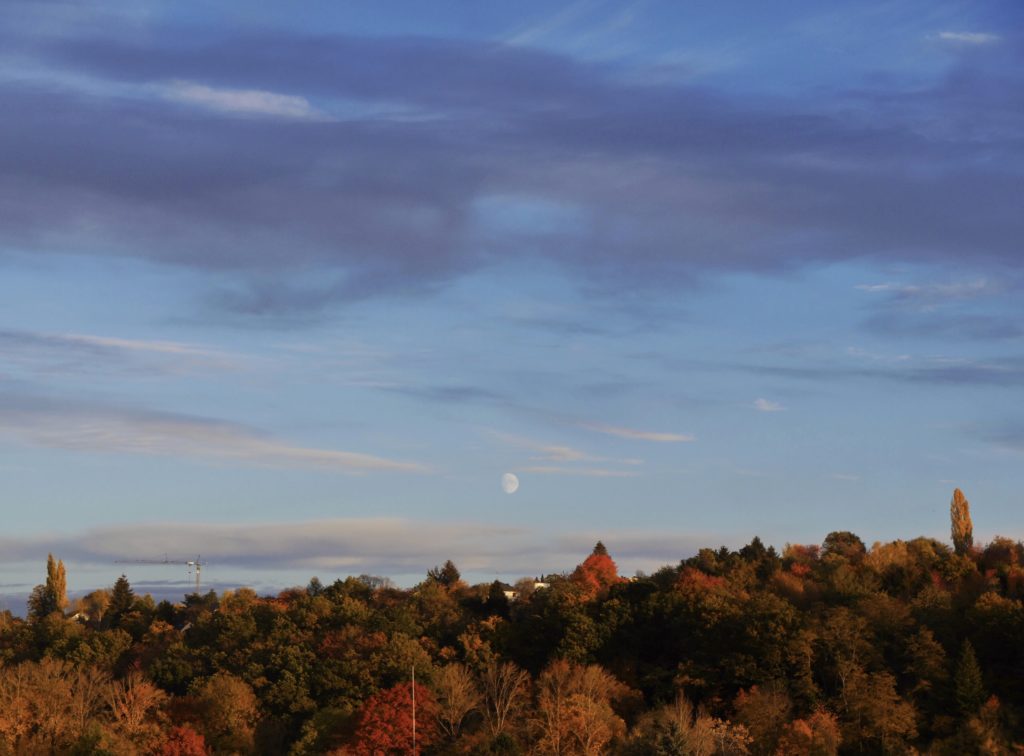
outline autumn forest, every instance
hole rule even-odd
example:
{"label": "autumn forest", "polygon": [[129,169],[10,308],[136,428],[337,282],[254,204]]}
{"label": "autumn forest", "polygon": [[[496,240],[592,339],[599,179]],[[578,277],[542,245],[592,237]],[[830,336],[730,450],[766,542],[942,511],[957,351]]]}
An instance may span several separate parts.
{"label": "autumn forest", "polygon": [[820,545],[789,544],[779,553],[756,538],[739,550],[709,549],[650,574],[622,577],[610,552],[601,543],[572,571],[506,583],[467,585],[452,562],[434,568],[412,589],[398,589],[386,578],[365,575],[259,596],[249,589],[191,594],[179,605],[136,594],[126,578],[69,603],[64,565],[51,555],[46,578],[29,599],[27,618],[0,615],[0,753],[9,754],[676,754],[998,754],[1024,751],[1024,544],[1003,538],[974,544],[969,504],[958,489],[951,504],[952,545],[928,537],[867,545],[851,532],[831,532]]}

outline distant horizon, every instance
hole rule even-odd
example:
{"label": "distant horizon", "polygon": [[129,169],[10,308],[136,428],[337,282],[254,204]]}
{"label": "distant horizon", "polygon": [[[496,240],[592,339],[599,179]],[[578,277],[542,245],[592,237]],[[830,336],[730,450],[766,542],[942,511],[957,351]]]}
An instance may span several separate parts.
{"label": "distant horizon", "polygon": [[[407,590],[426,580],[428,570],[450,560],[459,568],[464,580],[471,585],[488,584],[496,580],[513,584],[519,579],[569,573],[585,558],[597,541],[604,543],[622,576],[649,575],[664,567],[674,567],[706,548],[716,550],[723,547],[735,552],[758,537],[766,548],[773,547],[780,556],[789,544],[820,545],[829,533],[823,533],[817,541],[786,540],[777,543],[755,534],[745,539],[692,543],[680,549],[677,557],[671,558],[666,550],[661,556],[644,556],[642,539],[618,553],[616,536],[598,536],[587,541],[588,536],[578,535],[573,543],[580,543],[580,549],[573,553],[567,550],[553,556],[534,550],[544,568],[525,571],[486,569],[466,565],[457,554],[439,554],[435,560],[421,560],[418,570],[412,564],[398,570],[372,569],[373,562],[364,563],[366,569],[344,572],[326,566],[320,570],[291,565],[274,567],[255,559],[249,562],[219,561],[213,557],[203,557],[203,570],[199,590],[200,595],[212,590],[218,594],[248,587],[260,595],[273,595],[291,588],[305,588],[314,577],[326,585],[365,575],[390,579],[398,589]],[[194,571],[179,579],[170,577],[177,568],[185,575],[186,567],[176,563],[178,554],[169,552],[170,564],[140,564],[81,560],[64,556],[58,551],[43,551],[39,559],[20,561],[14,573],[28,579],[22,583],[0,582],[0,611],[8,609],[16,616],[25,616],[25,603],[32,588],[45,581],[45,563],[47,553],[64,562],[68,575],[68,597],[73,600],[99,589],[109,589],[120,575],[125,574],[137,595],[150,595],[157,601],[165,599],[178,603],[195,592]],[[921,533],[869,540],[858,533],[869,550],[880,543],[927,538],[952,546],[948,531],[943,534]],[[984,546],[1005,533],[975,532],[975,546]],[[109,574],[109,579],[102,583],[100,575]],[[975,518],[982,521],[976,508]],[[23,590],[10,591],[15,585]],[[502,567],[497,561],[490,567]],[[557,558],[565,563],[556,566]],[[83,585],[82,573],[88,576]],[[245,577],[229,578],[231,574]],[[948,507],[944,514],[948,522]]]}

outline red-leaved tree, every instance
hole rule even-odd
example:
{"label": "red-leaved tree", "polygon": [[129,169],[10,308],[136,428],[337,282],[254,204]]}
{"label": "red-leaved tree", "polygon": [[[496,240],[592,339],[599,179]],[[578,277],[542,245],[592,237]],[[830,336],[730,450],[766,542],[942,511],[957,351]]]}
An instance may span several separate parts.
{"label": "red-leaved tree", "polygon": [[[409,683],[400,683],[390,688],[379,691],[368,699],[361,710],[351,752],[357,756],[405,756],[413,753],[413,723],[412,690]],[[416,683],[416,753],[438,740],[437,714],[438,708],[431,691]]]}
{"label": "red-leaved tree", "polygon": [[572,581],[581,586],[588,598],[594,598],[606,592],[614,584],[620,582],[616,565],[601,542],[598,542],[593,551],[575,570],[571,577]]}
{"label": "red-leaved tree", "polygon": [[209,752],[204,737],[188,725],[184,724],[173,728],[167,733],[166,741],[157,748],[155,753],[159,756],[208,756]]}

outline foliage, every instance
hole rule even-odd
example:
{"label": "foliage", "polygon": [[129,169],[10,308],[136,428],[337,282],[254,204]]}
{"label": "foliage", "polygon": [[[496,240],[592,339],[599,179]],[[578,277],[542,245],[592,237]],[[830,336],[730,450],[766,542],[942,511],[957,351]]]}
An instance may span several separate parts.
{"label": "foliage", "polygon": [[195,731],[191,726],[185,724],[172,727],[168,732],[166,738],[154,752],[155,756],[207,756],[209,750],[203,736]]}
{"label": "foliage", "polygon": [[961,538],[960,549],[926,537],[874,544],[869,550],[853,532],[835,530],[819,545],[787,545],[781,556],[756,538],[738,550],[707,549],[647,576],[624,580],[601,542],[568,574],[519,581],[516,599],[505,598],[506,585],[495,581],[469,586],[449,561],[408,591],[370,575],[320,582],[263,597],[248,589],[190,595],[177,605],[136,595],[124,575],[111,587],[77,599],[65,616],[66,576],[58,559],[47,560],[46,582],[33,591],[27,620],[0,612],[0,753],[135,754],[236,754],[408,753],[412,745],[410,669],[416,668],[418,751],[426,756],[457,754],[700,754],[1011,753],[1024,747],[1024,544],[1001,537],[978,549]]}
{"label": "foliage", "polygon": [[[392,687],[378,692],[368,699],[361,710],[351,752],[357,756],[399,755],[414,752],[413,744],[420,749],[426,748],[436,741],[439,735],[436,723],[437,707],[433,697],[428,689],[418,684],[400,683]],[[416,719],[413,718],[413,688],[415,692]]]}
{"label": "foliage", "polygon": [[982,674],[972,645],[969,640],[965,640],[963,644],[955,675],[955,696],[957,704],[962,712],[966,715],[972,715],[977,712],[985,698],[984,684],[982,678]]}
{"label": "foliage", "polygon": [[35,621],[39,621],[56,612],[63,612],[68,604],[66,592],[66,571],[62,561],[55,561],[53,555],[49,553],[47,563],[47,578],[45,584],[36,586],[29,599],[29,617]]}
{"label": "foliage", "polygon": [[973,546],[973,528],[970,513],[969,503],[960,489],[956,488],[954,492],[950,508],[952,539],[956,554],[963,555],[968,554]]}

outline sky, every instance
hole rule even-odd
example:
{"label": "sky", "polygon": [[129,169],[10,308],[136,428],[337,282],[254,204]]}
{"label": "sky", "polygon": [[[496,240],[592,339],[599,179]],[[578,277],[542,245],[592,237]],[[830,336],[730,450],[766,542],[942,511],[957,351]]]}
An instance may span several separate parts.
{"label": "sky", "polygon": [[[369,572],[410,584],[449,558],[474,582],[572,569],[600,538],[626,574],[675,562],[708,545],[819,543],[830,530],[851,530],[870,542],[923,535],[949,539],[948,502],[956,485],[970,498],[978,538],[1021,537],[1024,482],[1024,12],[1020,2],[536,2],[32,2],[7,0],[0,14],[0,591],[13,596],[42,580],[47,551],[65,560],[72,592],[110,584],[122,572],[147,585],[188,586],[185,566],[124,564],[127,560],[203,559],[209,584],[278,587]],[[519,491],[503,492],[502,474],[518,475]]]}

